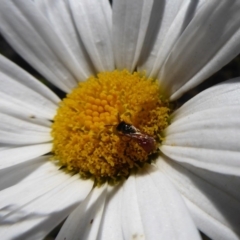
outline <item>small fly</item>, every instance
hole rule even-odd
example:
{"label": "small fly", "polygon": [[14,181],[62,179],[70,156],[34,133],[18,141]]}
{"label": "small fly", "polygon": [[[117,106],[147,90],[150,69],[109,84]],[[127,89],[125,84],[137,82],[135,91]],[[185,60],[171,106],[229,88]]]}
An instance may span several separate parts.
{"label": "small fly", "polygon": [[126,121],[121,121],[116,127],[117,132],[121,135],[126,136],[136,141],[139,145],[141,147],[149,154],[155,151],[156,149],[156,140],[151,136],[147,134],[143,133],[138,129],[132,125],[125,122]]}

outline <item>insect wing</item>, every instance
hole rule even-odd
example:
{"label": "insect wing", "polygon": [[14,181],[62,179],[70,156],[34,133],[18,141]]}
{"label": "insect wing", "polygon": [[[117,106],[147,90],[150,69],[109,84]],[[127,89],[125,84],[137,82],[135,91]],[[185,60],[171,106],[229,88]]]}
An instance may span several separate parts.
{"label": "insect wing", "polygon": [[154,138],[146,134],[138,133],[134,134],[131,134],[130,136],[137,141],[140,147],[141,147],[148,153],[154,152],[156,149],[156,142]]}

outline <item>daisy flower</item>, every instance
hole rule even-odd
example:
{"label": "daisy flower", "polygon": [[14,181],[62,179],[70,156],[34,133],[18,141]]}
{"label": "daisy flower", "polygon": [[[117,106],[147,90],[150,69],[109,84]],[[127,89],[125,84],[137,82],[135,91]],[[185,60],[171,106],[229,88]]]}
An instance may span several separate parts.
{"label": "daisy flower", "polygon": [[205,90],[177,109],[175,104],[182,95],[202,82],[240,53],[240,2],[236,0],[223,1],[157,0],[114,0],[111,6],[107,0],[61,0],[57,1],[39,0],[0,0],[0,30],[4,37],[18,53],[52,84],[66,93],[66,98],[62,100],[43,84],[2,56],[0,58],[0,185],[0,234],[2,239],[43,239],[57,226],[64,221],[56,239],[151,239],[200,239],[198,229],[213,239],[240,239],[240,233],[240,120],[240,78],[233,79]]}

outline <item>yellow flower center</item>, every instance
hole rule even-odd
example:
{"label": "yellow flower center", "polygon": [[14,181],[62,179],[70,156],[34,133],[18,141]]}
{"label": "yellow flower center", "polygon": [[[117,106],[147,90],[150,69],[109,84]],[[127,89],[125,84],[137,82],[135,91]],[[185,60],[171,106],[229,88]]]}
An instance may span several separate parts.
{"label": "yellow flower center", "polygon": [[161,133],[167,126],[169,122],[169,110],[168,101],[161,95],[160,86],[156,80],[146,78],[145,74],[136,72],[132,74],[126,70],[120,71],[116,70],[112,72],[105,72],[99,73],[97,77],[91,77],[84,82],[82,82],[61,102],[52,126],[53,146],[54,159],[58,160],[61,165],[72,171],[79,172],[82,177],[92,177],[99,182],[107,180],[117,180],[128,176],[134,170],[142,166],[150,160],[152,155],[158,151],[158,145],[161,143],[162,137]]}

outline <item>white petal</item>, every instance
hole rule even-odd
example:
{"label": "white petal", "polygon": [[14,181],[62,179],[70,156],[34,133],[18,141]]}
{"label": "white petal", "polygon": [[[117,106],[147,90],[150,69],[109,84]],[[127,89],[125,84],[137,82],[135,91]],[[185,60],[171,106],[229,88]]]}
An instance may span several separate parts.
{"label": "white petal", "polygon": [[213,217],[193,203],[186,198],[183,197],[184,200],[191,213],[193,219],[195,223],[201,231],[205,233],[206,235],[211,237],[211,239],[222,240],[227,240],[225,239],[232,240],[240,240],[239,236],[223,224],[215,220]]}
{"label": "white petal", "polygon": [[[37,0],[36,3],[45,16],[48,20],[54,30],[55,30],[58,37],[65,45],[68,51],[78,65],[78,69],[75,69],[77,75],[82,76],[86,78],[94,74],[92,63],[81,40],[76,29],[72,16],[68,1],[64,0],[53,1],[45,0]],[[82,78],[78,80],[83,80]]]}
{"label": "white petal", "polygon": [[174,101],[187,91],[200,83],[205,79],[221,68],[237,55],[240,51],[239,49],[240,31],[240,20],[239,15],[240,5],[240,1],[221,1],[214,0],[212,1],[205,1],[204,3],[177,42],[174,47],[159,75],[159,78],[162,86],[166,91],[170,93],[170,99]]}
{"label": "white petal", "polygon": [[25,133],[35,132],[35,134],[47,134],[49,133],[51,129],[48,127],[42,126],[29,121],[25,121],[8,115],[3,113],[0,113],[0,129],[3,130],[16,133],[22,133],[27,132]]}
{"label": "white petal", "polygon": [[140,210],[138,204],[138,198],[136,190],[135,176],[130,176],[124,184],[123,187],[123,192],[121,202],[122,200],[121,213],[121,219],[122,225],[123,239],[132,239],[134,236],[134,239],[144,239],[145,234],[140,213]]}
{"label": "white petal", "polygon": [[[1,170],[1,178],[3,175],[3,181],[4,179],[5,181],[7,176],[4,176],[5,175],[9,174],[8,178],[17,183],[26,184],[28,184],[32,182],[40,179],[40,181],[44,181],[44,179],[47,179],[57,174],[61,174],[61,171],[62,167],[59,167],[58,162],[51,160],[51,156],[50,155],[46,155],[15,165]],[[23,174],[24,172],[28,172],[28,174]]]}
{"label": "white petal", "polygon": [[6,146],[2,146],[2,143],[0,146],[0,152],[4,150],[11,149],[13,147]]}
{"label": "white petal", "polygon": [[[45,176],[43,175],[35,179],[29,179],[25,181],[22,181],[15,185],[2,191],[1,190],[0,201],[0,206],[1,208],[8,204],[9,206],[13,205],[18,206],[18,207],[23,205],[23,206],[27,203],[32,201],[32,200],[41,196],[48,192],[53,190],[55,188],[60,185],[64,185],[71,177],[71,175],[58,170],[57,166],[54,171],[51,172],[46,174]],[[17,200],[16,198],[19,194],[19,198]]]}
{"label": "white petal", "polygon": [[148,26],[148,30],[144,42],[140,60],[138,64],[141,70],[147,70],[150,75],[154,77],[158,74],[160,68],[166,59],[171,49],[175,43],[196,13],[197,10],[203,1],[177,0],[170,1],[155,1],[151,14],[151,18]]}
{"label": "white petal", "polygon": [[78,69],[79,65],[67,50],[67,48],[60,38],[57,35],[47,19],[44,16],[33,1],[28,1],[27,5],[25,0],[16,1],[12,0],[4,0],[0,2],[0,28],[3,35],[18,53],[36,69],[47,79],[64,91],[68,92],[77,85],[77,80],[86,78],[78,73],[80,72]]}
{"label": "white petal", "polygon": [[[36,159],[30,160],[33,161],[38,161],[42,163],[39,167],[35,169],[19,181],[20,182],[30,184],[28,183],[36,180],[39,179],[44,180],[42,179],[47,178],[54,175],[59,174],[59,171],[56,171],[56,169],[61,171],[62,167],[59,167],[58,163],[51,160],[49,155],[44,155],[46,156],[42,156]],[[7,168],[6,171],[9,169],[13,168],[13,169],[23,165],[26,163],[22,163],[21,165],[17,165],[10,168]],[[28,162],[30,162],[29,160]]]}
{"label": "white petal", "polygon": [[13,63],[8,60],[4,57],[0,55],[0,94],[2,101],[1,101],[0,106],[4,105],[3,101],[5,100],[11,103],[17,107],[25,107],[26,111],[30,112],[34,115],[38,115],[44,118],[52,119],[55,113],[57,107],[57,103],[61,100],[57,96],[44,85],[29,74],[23,70]]}
{"label": "white petal", "polygon": [[121,226],[121,213],[122,189],[122,185],[118,185],[120,186],[108,186],[108,193],[105,205],[104,213],[102,219],[101,225],[97,239],[102,240],[122,240],[123,238]]}
{"label": "white petal", "polygon": [[105,71],[110,71],[114,69],[114,64],[112,48],[111,37],[111,10],[110,5],[108,0],[97,0],[99,1],[91,0],[84,0],[80,1],[70,0],[70,5],[73,17],[80,37],[95,67],[98,72]]}
{"label": "white petal", "polygon": [[2,212],[0,232],[3,239],[12,239],[17,237],[23,239],[42,239],[54,228],[62,221],[66,218],[66,217],[87,195],[91,189],[93,182],[91,181],[81,181],[77,175],[72,177],[68,176],[64,177],[62,173],[60,179],[47,179],[44,181],[33,182],[26,187],[25,184],[18,184],[15,188],[11,187],[1,192],[4,198],[0,198],[0,203]]}
{"label": "white petal", "polygon": [[123,0],[119,1],[115,0],[117,1],[113,1],[113,28],[112,32],[113,44],[114,55],[116,63],[116,67],[119,69],[123,69],[126,68],[131,71],[135,69],[143,44],[151,14],[152,8],[154,5],[154,0]]}
{"label": "white petal", "polygon": [[222,173],[240,175],[240,153],[239,149],[240,133],[239,128],[240,124],[239,120],[240,116],[240,110],[239,106],[240,98],[240,87],[239,78],[236,78],[213,87],[201,93],[185,104],[172,115],[172,123],[165,131],[166,137],[161,149],[166,155],[178,161],[186,162],[202,168]]}
{"label": "white petal", "polygon": [[26,161],[43,155],[50,152],[52,149],[52,143],[47,143],[49,144],[43,144],[28,146],[13,148],[5,150],[0,152],[0,169],[3,169]]}
{"label": "white petal", "polygon": [[165,159],[161,159],[157,162],[159,169],[167,175],[184,197],[187,204],[199,229],[213,239],[240,239],[240,233],[239,226],[240,222],[240,195],[239,191],[240,185],[240,178],[228,175],[224,175],[193,167],[189,165],[185,164],[182,166],[166,158]]}
{"label": "white petal", "polygon": [[163,144],[160,148],[163,153],[177,161],[190,163],[195,166],[222,173],[231,174],[240,176],[240,153],[239,149],[240,135],[240,107],[229,107],[227,108],[219,108],[193,113],[172,123],[165,131],[166,137]]}
{"label": "white petal", "polygon": [[157,168],[151,167],[148,172],[144,171],[136,176],[136,186],[137,198],[140,212],[141,216],[146,239],[200,239],[198,232],[183,201],[181,197],[171,183],[166,177],[166,176],[157,170]]}
{"label": "white petal", "polygon": [[[0,96],[1,100],[0,105],[0,112],[5,114],[16,118],[20,120],[22,120],[39,125],[50,128],[52,124],[52,122],[45,118],[46,117],[42,118],[42,114],[36,114],[36,112],[30,109],[25,108],[24,105],[19,105],[19,103],[15,102],[15,99],[8,95],[0,92]],[[53,115],[51,118],[52,119]]]}
{"label": "white petal", "polygon": [[[16,164],[10,167],[6,168],[0,170],[0,190],[7,188],[16,184],[19,182],[29,178],[34,172],[35,178],[39,177],[39,174],[37,174],[37,171],[44,168],[44,176],[46,173],[46,171],[49,171],[49,168],[45,168],[47,164],[48,165],[52,166],[51,162],[47,161],[49,157],[41,157],[33,159],[26,161],[22,163]],[[54,166],[54,170],[56,171],[56,166]]]}
{"label": "white petal", "polygon": [[94,188],[89,195],[70,215],[65,222],[58,235],[56,239],[60,240],[63,239],[69,239],[73,240],[84,239],[96,239],[101,221],[107,193],[107,186],[106,184],[103,186]]}
{"label": "white petal", "polygon": [[191,114],[197,112],[209,109],[219,108],[224,107],[239,106],[240,102],[240,77],[233,79],[221,83],[205,90],[194,97],[188,101],[179,109],[173,113],[172,117],[175,121],[183,117]]}
{"label": "white petal", "polygon": [[4,144],[14,144],[18,145],[18,144],[22,145],[27,144],[41,143],[46,142],[51,140],[52,138],[50,134],[51,128],[39,125],[32,122],[30,122],[0,113],[0,142]]}
{"label": "white petal", "polygon": [[38,132],[32,132],[31,134],[21,133],[14,133],[1,130],[0,131],[0,143],[1,143],[9,145],[22,145],[33,144],[37,144],[51,141],[52,139],[53,138],[49,135],[51,134],[35,134]]}

